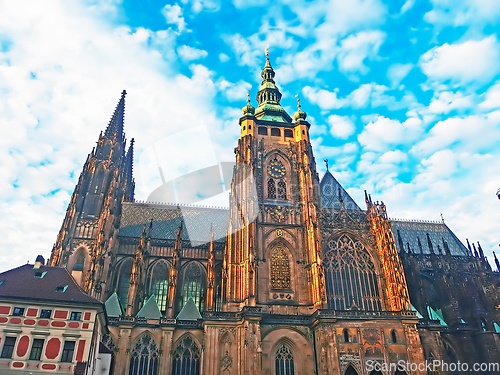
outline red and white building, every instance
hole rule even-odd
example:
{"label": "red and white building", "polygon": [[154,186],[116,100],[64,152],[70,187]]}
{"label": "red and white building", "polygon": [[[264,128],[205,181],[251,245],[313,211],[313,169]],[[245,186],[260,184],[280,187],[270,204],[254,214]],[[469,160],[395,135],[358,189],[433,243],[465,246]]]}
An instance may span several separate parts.
{"label": "red and white building", "polygon": [[35,265],[27,264],[0,274],[0,375],[13,374],[109,374],[109,368],[103,368],[99,356],[99,343],[106,327],[106,316],[103,304],[85,293],[65,268],[44,266],[42,257],[38,257]]}

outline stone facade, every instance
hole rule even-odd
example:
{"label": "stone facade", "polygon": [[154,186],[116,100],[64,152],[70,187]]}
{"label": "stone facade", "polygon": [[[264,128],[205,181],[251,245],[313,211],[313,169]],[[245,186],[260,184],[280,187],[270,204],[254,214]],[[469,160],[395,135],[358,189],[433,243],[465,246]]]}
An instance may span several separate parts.
{"label": "stone facade", "polygon": [[[90,295],[105,302],[110,320],[110,334],[102,339],[115,354],[114,374],[225,374],[229,375],[264,374],[292,375],[307,374],[379,374],[375,368],[367,368],[367,364],[380,365],[383,374],[425,374],[428,369],[416,368],[385,369],[382,365],[405,363],[423,364],[426,359],[450,359],[453,352],[459,360],[468,355],[466,341],[475,334],[479,344],[492,353],[484,358],[498,361],[498,334],[493,331],[498,318],[493,306],[498,274],[484,267],[475,285],[493,286],[486,294],[493,298],[477,300],[478,306],[489,306],[484,329],[455,330],[458,316],[448,313],[454,302],[442,307],[430,302],[428,294],[421,293],[419,275],[426,272],[416,254],[406,250],[403,239],[419,233],[414,225],[401,222],[397,240],[384,205],[366,196],[366,210],[361,210],[328,170],[320,182],[309,136],[310,125],[299,105],[292,119],[280,105],[281,95],[274,81],[274,71],[267,57],[257,98],[257,109],[248,102],[240,120],[241,134],[235,150],[236,157],[232,178],[229,210],[133,202],[134,181],[132,177],[133,143],[126,154],[123,132],[124,93],[104,135],[100,136],[97,148],[89,156],[73,196],[51,257],[51,265],[67,267]],[[467,262],[485,263],[485,258],[470,256],[452,232],[439,225],[427,230],[428,245],[443,238],[441,253],[421,257],[467,258]],[[428,305],[444,313],[447,326],[426,313]],[[439,290],[443,302],[454,288],[451,282]]]}

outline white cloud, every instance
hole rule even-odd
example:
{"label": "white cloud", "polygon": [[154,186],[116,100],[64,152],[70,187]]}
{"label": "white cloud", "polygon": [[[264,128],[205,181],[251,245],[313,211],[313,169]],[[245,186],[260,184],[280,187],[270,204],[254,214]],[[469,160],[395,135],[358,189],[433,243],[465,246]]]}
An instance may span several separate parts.
{"label": "white cloud", "polygon": [[339,68],[342,72],[349,73],[357,72],[361,74],[366,74],[370,69],[363,63],[366,58],[373,59],[377,57],[379,49],[386,37],[386,34],[378,30],[373,31],[365,31],[350,35],[344,39],[340,41],[340,48],[337,57]]}
{"label": "white cloud", "polygon": [[232,83],[226,80],[221,80],[218,85],[220,90],[226,97],[230,102],[236,101],[240,101],[243,107],[244,100],[247,99],[247,95],[250,91],[251,87],[251,84],[242,80],[241,80],[236,83]]}
{"label": "white cloud", "polygon": [[498,125],[500,122],[500,110],[483,115],[474,115],[463,117],[458,117],[448,118],[435,124],[429,132],[427,138],[419,142],[412,148],[412,152],[428,154],[453,145],[456,150],[466,150],[470,152],[484,152],[490,149],[500,141],[500,129]]}
{"label": "white cloud", "polygon": [[185,30],[186,24],[185,20],[183,16],[183,11],[181,7],[177,4],[172,5],[167,3],[162,9],[162,13],[166,20],[167,24],[173,24],[177,26],[179,32],[183,32]]}
{"label": "white cloud", "polygon": [[327,120],[330,127],[330,133],[335,137],[341,139],[346,139],[353,135],[356,129],[355,125],[350,118],[346,116],[330,115]]}
{"label": "white cloud", "polygon": [[465,42],[451,45],[446,43],[441,46],[435,47],[429,51],[422,55],[419,63],[423,72],[433,81],[440,83],[446,82],[448,80],[454,85],[464,86],[472,84],[483,84],[491,80],[500,70],[500,46],[495,36],[492,35],[479,41],[470,40]]}
{"label": "white cloud", "polygon": [[302,90],[304,95],[310,102],[319,106],[323,110],[328,110],[341,108],[344,104],[346,102],[345,99],[339,99],[337,96],[337,92],[333,92],[322,89],[317,89],[309,86],[305,86]]}
{"label": "white cloud", "polygon": [[496,84],[488,88],[488,89],[485,94],[485,100],[479,104],[480,107],[487,110],[499,108],[500,106],[500,83],[496,83]]}
{"label": "white cloud", "polygon": [[388,78],[391,82],[391,87],[395,88],[399,85],[401,81],[405,78],[413,67],[414,65],[410,63],[403,64],[399,63],[395,63],[390,66],[389,67],[387,71],[387,76]]}
{"label": "white cloud", "polygon": [[488,24],[497,25],[500,18],[500,3],[496,0],[430,0],[434,8],[424,15],[424,21],[437,25],[440,29],[446,26],[451,26],[456,27],[466,25],[475,29],[483,27]]}
{"label": "white cloud", "polygon": [[230,59],[231,58],[227,55],[223,53],[220,53],[219,56],[219,61],[223,63],[229,61]]}
{"label": "white cloud", "polygon": [[380,155],[380,162],[385,163],[394,164],[398,164],[403,162],[407,160],[407,154],[406,154],[399,150],[394,150],[396,151],[389,151],[385,152],[381,157]]}
{"label": "white cloud", "polygon": [[441,92],[437,92],[430,102],[428,109],[431,113],[444,114],[448,114],[450,111],[455,110],[462,111],[473,107],[474,103],[473,99],[471,95],[465,95],[459,91],[455,93],[448,91]]}
{"label": "white cloud", "polygon": [[186,45],[184,45],[177,48],[177,51],[180,57],[185,61],[189,61],[201,59],[207,57],[208,55],[207,51],[199,49],[194,48]]}
{"label": "white cloud", "polygon": [[413,142],[421,133],[420,123],[413,121],[406,121],[402,123],[397,120],[395,120],[379,116],[375,122],[371,122],[367,124],[361,134],[359,134],[358,139],[360,143],[366,150],[379,151],[386,151],[388,147],[393,147],[398,145],[407,144]]}

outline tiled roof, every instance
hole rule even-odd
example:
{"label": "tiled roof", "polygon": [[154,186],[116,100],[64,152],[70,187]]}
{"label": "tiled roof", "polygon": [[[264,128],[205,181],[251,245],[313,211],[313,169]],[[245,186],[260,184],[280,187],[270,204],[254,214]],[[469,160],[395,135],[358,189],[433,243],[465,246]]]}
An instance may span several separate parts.
{"label": "tiled roof", "polygon": [[227,229],[228,217],[228,210],[226,209],[189,206],[167,205],[158,205],[146,203],[124,203],[123,205],[119,236],[124,237],[140,237],[142,232],[143,226],[153,220],[152,235],[152,239],[175,239],[178,228],[182,220],[184,227],[182,238],[185,241],[191,241],[193,244],[209,242],[211,227],[213,224],[214,232],[214,240],[224,242]]}
{"label": "tiled roof", "polygon": [[450,250],[451,255],[464,256],[468,256],[468,250],[448,227],[446,224],[437,222],[428,222],[410,221],[391,219],[393,230],[395,237],[398,252],[402,252],[401,245],[403,243],[404,251],[408,253],[408,245],[413,253],[420,254],[418,253],[431,254],[431,246],[435,254],[439,254],[439,248],[445,255],[445,242]]}
{"label": "tiled roof", "polygon": [[327,171],[321,180],[320,185],[321,204],[323,208],[340,209],[339,189],[341,195],[344,207],[348,210],[354,210],[361,211],[361,209],[329,171]]}
{"label": "tiled roof", "polygon": [[[0,298],[5,299],[27,300],[31,301],[48,302],[55,302],[79,304],[103,305],[97,300],[87,295],[77,284],[66,268],[60,267],[56,267],[42,266],[38,269],[33,269],[33,265],[27,264],[0,274]],[[57,288],[62,291],[56,291]]]}

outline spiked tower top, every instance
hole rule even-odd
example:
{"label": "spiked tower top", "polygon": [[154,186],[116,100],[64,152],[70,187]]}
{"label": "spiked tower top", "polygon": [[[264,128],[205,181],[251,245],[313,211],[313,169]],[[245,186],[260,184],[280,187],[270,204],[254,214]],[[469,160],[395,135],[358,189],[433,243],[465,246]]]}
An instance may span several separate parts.
{"label": "spiked tower top", "polygon": [[125,98],[126,92],[127,91],[123,90],[119,102],[116,107],[111,119],[105,132],[105,137],[119,141],[122,143],[124,142],[124,135],[123,130],[124,120]]}
{"label": "spiked tower top", "polygon": [[255,115],[256,119],[278,122],[292,123],[292,119],[281,106],[280,103],[282,95],[276,85],[274,80],[275,74],[269,59],[269,54],[266,49],[266,60],[265,65],[261,73],[262,81],[257,96],[258,106],[255,111]]}

